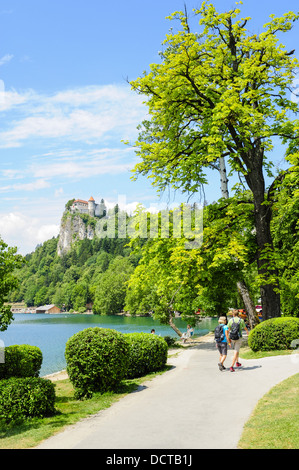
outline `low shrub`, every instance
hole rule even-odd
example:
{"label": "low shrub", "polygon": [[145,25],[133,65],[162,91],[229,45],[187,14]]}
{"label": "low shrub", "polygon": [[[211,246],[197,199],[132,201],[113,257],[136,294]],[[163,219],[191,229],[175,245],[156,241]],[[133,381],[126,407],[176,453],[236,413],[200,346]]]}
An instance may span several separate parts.
{"label": "low shrub", "polygon": [[80,399],[85,398],[90,398],[94,392],[104,392],[114,390],[122,379],[126,376],[128,360],[128,346],[123,334],[111,329],[107,329],[96,327],[91,327],[78,332],[69,339],[66,344],[65,354],[67,365],[67,372],[75,390],[75,396]]}
{"label": "low shrub", "polygon": [[38,347],[25,344],[23,345],[14,345],[5,347],[4,352],[4,361],[6,362],[0,364],[0,379],[4,379],[12,377],[38,377],[40,370],[43,358],[41,350]]}
{"label": "low shrub", "polygon": [[46,379],[33,377],[19,378],[14,377],[4,380],[0,380],[0,422],[5,423],[13,423],[18,424],[29,418],[52,416],[55,412],[55,386],[51,381]]}
{"label": "low shrub", "polygon": [[165,366],[167,359],[168,346],[166,341],[161,337],[148,333],[129,333],[124,335],[129,345],[129,363],[127,375],[128,378],[132,378],[139,377],[148,373],[160,370]]}
{"label": "low shrub", "polygon": [[176,344],[177,339],[173,337],[169,336],[165,336],[163,337],[166,342],[169,348],[170,347],[174,347]]}
{"label": "low shrub", "polygon": [[291,349],[291,342],[299,338],[299,318],[291,317],[280,317],[263,321],[252,330],[250,332],[248,338],[248,345],[254,352],[259,351],[282,350]]}

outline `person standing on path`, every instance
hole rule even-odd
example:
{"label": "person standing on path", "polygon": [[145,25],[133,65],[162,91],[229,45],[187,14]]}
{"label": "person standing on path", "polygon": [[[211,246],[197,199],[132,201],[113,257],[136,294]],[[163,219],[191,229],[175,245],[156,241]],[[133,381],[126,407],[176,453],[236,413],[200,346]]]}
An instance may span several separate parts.
{"label": "person standing on path", "polygon": [[228,327],[226,324],[226,317],[224,316],[220,316],[218,322],[219,324],[217,328],[216,326],[215,333],[218,328],[220,334],[218,340],[217,340],[215,336],[216,342],[216,346],[219,352],[220,356],[218,366],[220,371],[225,370],[224,362],[227,356],[227,348],[229,340],[228,331]]}
{"label": "person standing on path", "polygon": [[248,335],[249,332],[245,324],[244,320],[239,317],[239,311],[235,308],[232,312],[233,317],[229,320],[228,324],[229,340],[229,345],[233,347],[234,353],[232,363],[230,369],[231,373],[235,371],[234,366],[240,367],[241,365],[239,362],[239,353],[242,342],[242,330],[245,329]]}

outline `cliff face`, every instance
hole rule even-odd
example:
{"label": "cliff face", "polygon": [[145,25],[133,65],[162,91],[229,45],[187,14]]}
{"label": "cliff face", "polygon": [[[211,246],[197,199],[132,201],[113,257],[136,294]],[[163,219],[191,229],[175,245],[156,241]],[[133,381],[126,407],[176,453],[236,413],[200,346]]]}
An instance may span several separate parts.
{"label": "cliff face", "polygon": [[60,228],[59,239],[57,247],[57,252],[59,256],[66,254],[71,248],[72,244],[78,240],[82,240],[86,238],[93,239],[95,234],[93,227],[89,223],[84,221],[80,215],[73,215],[69,213],[64,213],[61,222]]}

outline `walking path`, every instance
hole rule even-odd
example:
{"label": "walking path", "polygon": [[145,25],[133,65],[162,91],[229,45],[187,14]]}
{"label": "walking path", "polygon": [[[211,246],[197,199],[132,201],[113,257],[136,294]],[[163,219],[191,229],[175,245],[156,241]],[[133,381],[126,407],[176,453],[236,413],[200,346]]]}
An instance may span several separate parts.
{"label": "walking path", "polygon": [[[137,391],[126,396],[107,409],[70,427],[41,443],[37,448],[44,449],[236,449],[244,426],[259,399],[276,384],[299,372],[299,355],[281,356],[250,360],[242,360],[242,367],[233,372],[227,370],[220,372],[217,365],[219,356],[211,337],[204,338],[192,348],[183,349],[168,361],[174,366],[171,370],[143,384]],[[230,366],[232,351],[229,350],[225,365]]]}

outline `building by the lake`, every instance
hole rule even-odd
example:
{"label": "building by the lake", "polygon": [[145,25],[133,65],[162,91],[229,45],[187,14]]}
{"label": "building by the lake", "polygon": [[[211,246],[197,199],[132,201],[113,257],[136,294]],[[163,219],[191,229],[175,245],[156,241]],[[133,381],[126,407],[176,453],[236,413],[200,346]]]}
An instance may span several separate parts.
{"label": "building by the lake", "polygon": [[47,305],[41,306],[36,308],[36,312],[34,313],[43,313],[52,314],[61,313],[61,312],[60,308],[59,308],[53,304],[49,305]]}

